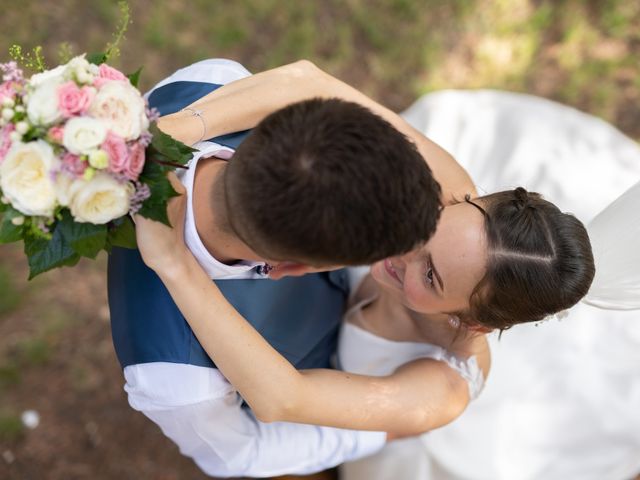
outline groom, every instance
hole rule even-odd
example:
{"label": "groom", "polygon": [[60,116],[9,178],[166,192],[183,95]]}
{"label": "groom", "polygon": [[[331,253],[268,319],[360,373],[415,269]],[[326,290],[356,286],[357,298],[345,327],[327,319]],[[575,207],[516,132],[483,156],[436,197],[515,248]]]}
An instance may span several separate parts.
{"label": "groom", "polygon": [[[202,141],[182,179],[189,197],[185,226],[185,243],[232,304],[297,368],[327,368],[335,348],[336,334],[349,290],[344,270],[298,276],[342,265],[367,264],[408,250],[432,235],[439,213],[440,189],[414,146],[385,121],[358,105],[336,100],[315,100],[292,105],[266,118],[252,131]],[[150,419],[208,474],[219,476],[268,476],[286,473],[310,473],[375,452],[385,443],[385,434],[285,423],[261,423],[239,405],[243,402],[205,353],[157,276],[144,265],[137,250],[114,249],[109,260],[109,300],[115,350],[124,369],[129,404]],[[156,86],[147,98],[164,116],[179,111],[222,85],[250,74],[239,64],[225,60],[208,60],[180,70]]]}

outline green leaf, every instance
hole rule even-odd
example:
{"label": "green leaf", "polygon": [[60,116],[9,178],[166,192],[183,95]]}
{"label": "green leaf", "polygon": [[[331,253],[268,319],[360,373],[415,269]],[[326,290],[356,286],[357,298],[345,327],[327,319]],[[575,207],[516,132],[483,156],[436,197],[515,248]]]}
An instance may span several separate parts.
{"label": "green leaf", "polygon": [[60,229],[55,228],[51,240],[29,236],[25,238],[24,250],[27,257],[30,270],[29,276],[29,280],[42,273],[57,267],[68,265],[68,266],[75,265],[81,258],[79,254],[75,252],[69,243],[65,241]]}
{"label": "green leaf", "polygon": [[62,220],[57,224],[56,231],[60,232],[64,239],[77,254],[89,258],[94,259],[97,255],[105,246],[107,234],[107,225],[96,225],[89,223],[83,223],[75,222],[69,212],[66,209],[62,214]]}
{"label": "green leaf", "polygon": [[99,52],[101,53],[92,53],[87,55],[86,57],[87,61],[93,64],[97,65],[101,65],[101,64],[106,62],[107,60],[107,55],[103,52]]}
{"label": "green leaf", "polygon": [[147,183],[151,191],[151,195],[142,205],[138,213],[146,218],[152,219],[163,223],[170,226],[167,214],[167,201],[178,194],[173,188],[167,177],[163,175],[162,177],[155,179],[151,182]]}
{"label": "green leaf", "polygon": [[107,239],[108,247],[114,246],[133,249],[137,248],[135,229],[133,222],[130,217],[126,216],[113,222],[113,224],[109,229]]}
{"label": "green leaf", "polygon": [[[153,137],[151,146],[158,152],[172,161],[181,165],[185,165],[192,157],[193,153],[197,151],[197,150],[190,147],[168,135],[163,132],[158,128],[156,123],[152,123],[149,130]],[[153,158],[153,150],[150,153]]]}
{"label": "green leaf", "polygon": [[0,225],[0,243],[9,243],[21,240],[23,236],[23,232],[24,228],[23,225],[15,225],[12,223],[12,219],[25,216],[22,213],[16,210],[11,207],[7,207],[1,218]]}
{"label": "green leaf", "polygon": [[132,85],[133,86],[137,88],[138,87],[140,75],[143,69],[143,67],[141,67],[133,73],[128,75],[127,76],[127,77]]}

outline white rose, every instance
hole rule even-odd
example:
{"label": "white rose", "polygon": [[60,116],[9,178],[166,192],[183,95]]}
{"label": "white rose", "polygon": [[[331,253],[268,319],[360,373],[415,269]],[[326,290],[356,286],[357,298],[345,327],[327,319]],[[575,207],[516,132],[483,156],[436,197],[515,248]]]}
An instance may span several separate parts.
{"label": "white rose", "polygon": [[67,174],[63,172],[59,172],[55,177],[54,184],[54,188],[56,195],[58,203],[62,206],[68,206],[71,200],[72,192],[72,186],[74,183],[75,179],[71,177]]}
{"label": "white rose", "polygon": [[55,80],[62,84],[66,79],[66,72],[67,68],[66,65],[61,65],[51,70],[47,70],[43,72],[33,75],[29,80],[29,85],[34,88],[39,87],[39,86],[52,80]]}
{"label": "white rose", "polygon": [[42,140],[36,142],[16,143],[11,147],[0,167],[0,187],[5,195],[10,201],[14,208],[27,215],[51,216],[56,206],[57,200],[55,188],[51,173],[59,167],[61,161],[55,156],[52,147]]}
{"label": "white rose", "polygon": [[64,128],[63,139],[63,146],[70,152],[76,154],[86,153],[100,146],[105,139],[107,134],[107,129],[104,123],[100,120],[88,117],[75,117],[68,121]]}
{"label": "white rose", "polygon": [[49,79],[39,84],[29,96],[27,104],[27,115],[32,124],[46,126],[51,124],[61,119],[62,115],[58,107],[58,99],[57,90],[58,86],[62,84],[64,80],[60,75]]}
{"label": "white rose", "polygon": [[82,180],[75,180],[71,186],[71,200],[69,205],[72,215],[77,222],[85,222],[95,224],[103,224],[127,214],[130,206],[130,197],[135,190],[130,183],[120,183],[108,174],[103,172],[98,172],[90,181]]}
{"label": "white rose", "polygon": [[145,103],[139,92],[127,82],[113,81],[107,83],[100,88],[89,109],[89,113],[93,116],[104,120],[111,131],[126,140],[136,140],[148,126],[148,119],[145,112]]}

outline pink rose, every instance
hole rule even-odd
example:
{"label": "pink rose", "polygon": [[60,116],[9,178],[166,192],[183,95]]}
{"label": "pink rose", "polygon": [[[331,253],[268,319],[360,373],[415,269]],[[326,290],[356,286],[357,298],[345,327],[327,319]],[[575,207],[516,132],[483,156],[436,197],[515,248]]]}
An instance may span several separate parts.
{"label": "pink rose", "polygon": [[64,132],[64,128],[61,126],[55,126],[53,127],[52,127],[48,130],[47,135],[50,141],[57,144],[61,145],[63,142]]}
{"label": "pink rose", "polygon": [[135,143],[130,150],[129,163],[128,167],[125,173],[128,178],[133,181],[137,180],[139,176],[143,169],[145,161],[145,150],[144,146],[139,143]]}
{"label": "pink rose", "polygon": [[10,134],[15,130],[14,124],[10,123],[0,130],[0,164],[4,159],[11,146],[12,142],[10,138]]}
{"label": "pink rose", "polygon": [[80,115],[87,111],[95,95],[95,90],[92,88],[87,86],[79,88],[72,80],[61,85],[57,88],[58,102],[58,106],[60,111],[65,118],[69,118],[73,116]]}
{"label": "pink rose", "polygon": [[125,140],[109,131],[101,147],[105,151],[109,157],[109,171],[116,173],[125,173],[129,164],[129,153]]}
{"label": "pink rose", "polygon": [[77,178],[82,176],[88,165],[86,161],[82,161],[79,156],[69,153],[65,153],[62,158],[62,171],[69,174],[73,177]]}
{"label": "pink rose", "polygon": [[126,81],[128,80],[126,76],[116,69],[115,69],[104,63],[99,66],[98,74],[94,80],[94,86],[98,88],[102,87],[106,83],[110,81]]}
{"label": "pink rose", "polygon": [[6,98],[14,99],[16,93],[13,82],[5,82],[0,84],[0,102],[1,102]]}

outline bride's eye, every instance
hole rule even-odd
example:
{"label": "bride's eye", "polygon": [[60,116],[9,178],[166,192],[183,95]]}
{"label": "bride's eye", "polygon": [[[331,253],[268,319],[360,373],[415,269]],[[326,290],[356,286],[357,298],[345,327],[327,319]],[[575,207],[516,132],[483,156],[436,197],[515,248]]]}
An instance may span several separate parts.
{"label": "bride's eye", "polygon": [[431,288],[435,288],[434,284],[433,273],[433,268],[428,265],[425,274],[425,280],[427,283]]}

